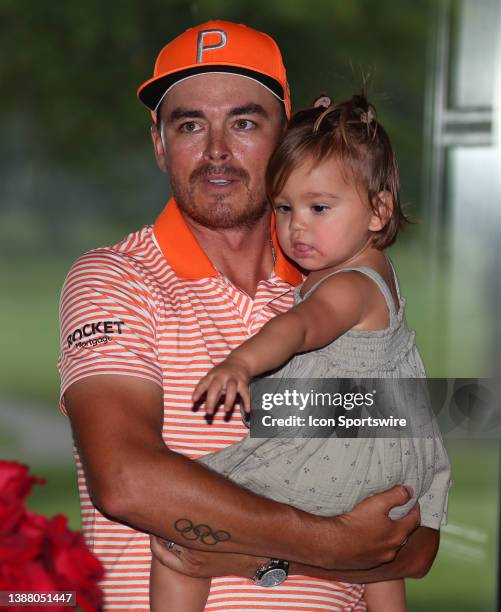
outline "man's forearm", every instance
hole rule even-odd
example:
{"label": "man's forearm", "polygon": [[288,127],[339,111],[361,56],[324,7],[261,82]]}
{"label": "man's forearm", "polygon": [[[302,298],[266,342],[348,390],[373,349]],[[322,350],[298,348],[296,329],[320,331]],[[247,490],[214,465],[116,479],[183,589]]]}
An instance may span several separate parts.
{"label": "man's forearm", "polygon": [[[290,564],[290,574],[303,575],[335,581],[355,583],[364,583],[381,582],[409,577],[418,578],[424,576],[431,566],[437,552],[440,532],[420,526],[409,538],[407,544],[403,546],[393,561],[364,570],[334,570],[295,563]],[[210,553],[174,546],[174,554],[166,550],[157,539],[153,539],[152,549],[162,562],[172,569],[193,577],[212,577],[234,575],[252,579],[259,567],[270,558],[239,554],[221,553]]]}
{"label": "man's forearm", "polygon": [[[155,452],[139,452],[136,457],[129,456],[126,467],[122,468],[120,481],[113,485],[114,492],[104,493],[101,508],[114,518],[131,526],[137,530],[155,534],[194,549],[217,552],[235,552],[287,558],[293,557],[298,561],[314,563],[322,559],[320,542],[311,547],[311,542],[318,540],[320,519],[283,504],[255,495],[199,464],[167,449],[159,449]],[[325,537],[336,542],[336,526],[334,521]]]}
{"label": "man's forearm", "polygon": [[[108,514],[138,530],[158,535],[187,547],[203,551],[240,553],[258,556],[280,558],[315,567],[337,567],[360,568],[371,567],[395,556],[396,540],[402,540],[403,523],[397,530],[397,523],[386,517],[387,525],[376,534],[373,529],[380,518],[375,512],[360,511],[363,504],[371,503],[371,498],[358,505],[358,511],[331,518],[319,517],[257,495],[234,484],[229,480],[197,463],[169,450],[165,446],[153,452],[140,451],[135,458],[129,455],[122,477],[123,488],[115,488],[115,501],[110,503]],[[411,524],[416,520],[410,516],[400,520]]]}
{"label": "man's forearm", "polygon": [[[129,458],[122,482],[124,488],[116,488],[107,513],[141,531],[152,533],[190,548],[206,551],[239,553],[284,559],[317,567],[366,568],[393,559],[395,552],[419,517],[418,511],[401,520],[399,525],[387,517],[387,510],[381,510],[381,514],[360,509],[363,503],[372,503],[372,498],[364,501],[352,512],[333,518],[319,517],[257,495],[234,484],[229,480],[197,463],[167,449],[141,454],[135,459]],[[391,503],[401,505],[402,501]]]}

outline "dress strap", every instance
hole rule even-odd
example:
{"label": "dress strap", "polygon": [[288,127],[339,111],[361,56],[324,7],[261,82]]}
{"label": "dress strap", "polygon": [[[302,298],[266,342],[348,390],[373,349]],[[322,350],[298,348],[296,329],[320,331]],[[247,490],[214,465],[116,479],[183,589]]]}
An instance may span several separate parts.
{"label": "dress strap", "polygon": [[[380,274],[373,269],[367,266],[361,266],[359,267],[354,267],[344,268],[330,273],[325,276],[315,283],[305,294],[302,299],[304,300],[308,297],[327,279],[337,274],[342,273],[355,271],[363,274],[369,277],[377,285],[384,297],[390,314],[390,325],[397,314],[392,294],[386,282]],[[390,261],[391,267],[395,281],[399,300],[400,300],[400,293],[394,269]]]}
{"label": "dress strap", "polygon": [[397,274],[393,264],[391,260],[388,256],[385,256],[386,261],[389,266],[391,270],[394,283],[397,294],[397,296],[399,303],[400,303],[402,299],[400,290],[400,286]]}

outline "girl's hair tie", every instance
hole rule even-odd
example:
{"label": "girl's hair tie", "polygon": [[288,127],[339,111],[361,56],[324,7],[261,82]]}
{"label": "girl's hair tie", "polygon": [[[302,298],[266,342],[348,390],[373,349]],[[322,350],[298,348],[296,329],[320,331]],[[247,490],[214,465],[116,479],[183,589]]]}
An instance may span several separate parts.
{"label": "girl's hair tie", "polygon": [[321,108],[319,107],[327,108],[333,104],[332,100],[329,96],[325,95],[320,95],[320,96],[316,98],[313,104],[314,109],[315,108]]}
{"label": "girl's hair tie", "polygon": [[339,108],[329,96],[323,95],[315,100],[314,104],[314,108],[322,108],[324,109],[315,121],[312,129],[313,133],[317,133],[319,130],[322,123],[327,116],[332,113],[339,111]]}
{"label": "girl's hair tie", "polygon": [[374,121],[376,120],[376,113],[374,108],[370,105],[369,105],[367,111],[362,111],[359,116],[360,122],[365,123],[369,125]]}

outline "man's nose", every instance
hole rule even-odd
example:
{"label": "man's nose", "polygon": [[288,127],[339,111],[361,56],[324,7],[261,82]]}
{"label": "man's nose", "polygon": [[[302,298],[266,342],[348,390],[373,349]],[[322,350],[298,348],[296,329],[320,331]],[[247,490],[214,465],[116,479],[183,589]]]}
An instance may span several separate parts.
{"label": "man's nose", "polygon": [[215,128],[209,130],[207,144],[204,156],[207,161],[228,161],[231,157],[231,152],[224,130]]}

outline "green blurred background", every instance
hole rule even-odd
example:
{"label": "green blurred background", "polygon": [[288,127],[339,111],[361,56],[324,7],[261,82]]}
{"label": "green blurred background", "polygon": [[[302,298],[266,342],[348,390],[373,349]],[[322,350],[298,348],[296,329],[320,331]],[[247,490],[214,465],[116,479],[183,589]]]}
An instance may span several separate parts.
{"label": "green blurred background", "polygon": [[[0,365],[0,457],[27,462],[36,474],[48,478],[48,484],[32,493],[31,507],[48,515],[66,513],[74,529],[79,527],[77,490],[67,420],[58,412],[58,295],[67,270],[75,258],[89,248],[118,241],[124,234],[154,220],[170,194],[164,176],[156,169],[149,139],[149,115],[135,98],[136,87],[150,75],[156,54],[163,44],[189,26],[217,17],[245,23],[274,35],[286,59],[295,109],[307,104],[322,91],[340,100],[359,89],[363,75],[371,75],[370,96],[394,143],[401,169],[403,199],[416,222],[391,250],[408,300],[408,320],[414,329],[430,376],[494,376],[500,335],[496,315],[501,304],[498,277],[499,249],[484,246],[499,244],[499,182],[493,169],[500,158],[497,99],[500,67],[495,45],[501,31],[497,0],[455,1],[365,0],[256,0],[240,3],[234,0],[163,0],[68,3],[0,0],[0,28],[2,43],[0,117],[0,213],[0,311],[3,346]],[[450,498],[449,525],[443,532],[440,553],[431,573],[422,581],[408,581],[409,610],[470,612],[494,609],[498,555],[499,446],[494,440],[448,439],[454,482]]]}

